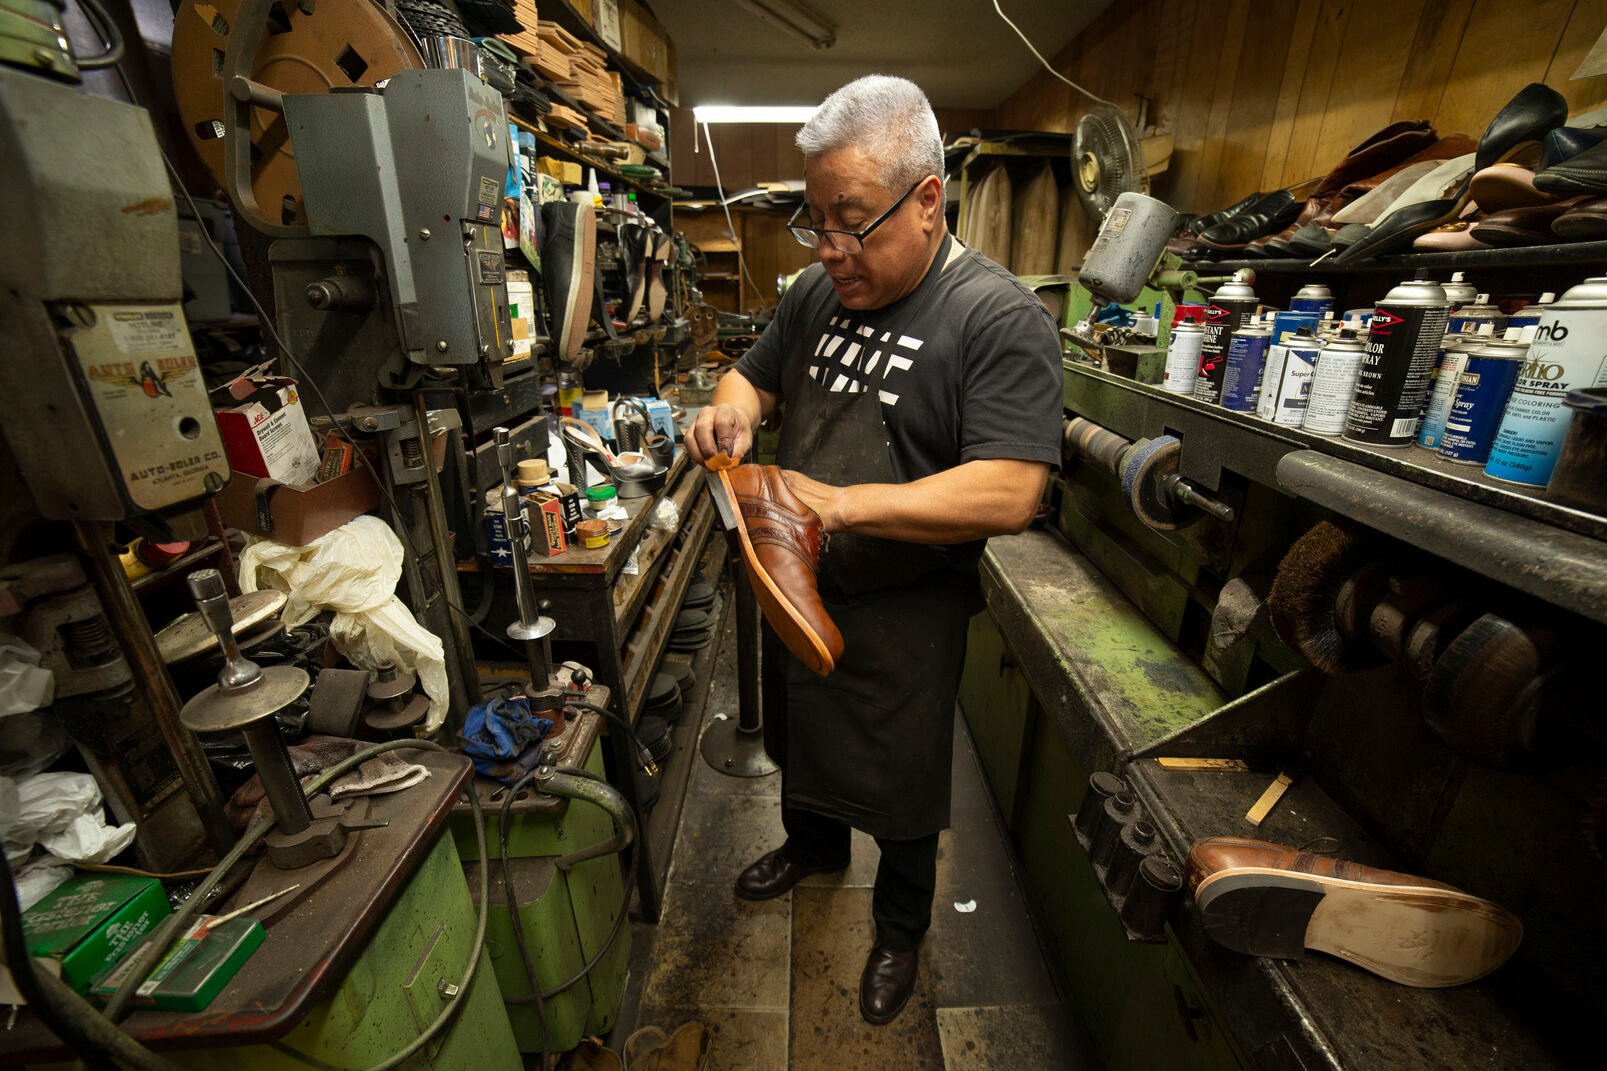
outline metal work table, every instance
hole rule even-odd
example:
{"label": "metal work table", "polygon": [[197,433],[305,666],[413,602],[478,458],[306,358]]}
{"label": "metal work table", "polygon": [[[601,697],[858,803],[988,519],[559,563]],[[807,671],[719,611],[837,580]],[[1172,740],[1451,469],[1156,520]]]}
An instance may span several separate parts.
{"label": "metal work table", "polygon": [[[679,448],[663,490],[652,496],[622,502],[630,517],[604,548],[573,547],[555,557],[532,556],[530,567],[537,593],[558,625],[551,638],[554,644],[579,643],[593,647],[593,657],[581,659],[596,671],[598,682],[611,689],[614,711],[634,726],[640,714],[654,671],[668,643],[681,604],[715,519],[699,470],[690,464],[683,449]],[[637,879],[643,917],[656,922],[660,904],[660,885],[645,837],[633,849],[643,853]],[[618,789],[636,806],[635,758],[623,733],[608,732]],[[649,523],[660,501],[674,503],[680,524],[672,532]],[[500,589],[492,610],[493,621],[511,611],[511,598]],[[638,826],[647,826],[638,806]]]}

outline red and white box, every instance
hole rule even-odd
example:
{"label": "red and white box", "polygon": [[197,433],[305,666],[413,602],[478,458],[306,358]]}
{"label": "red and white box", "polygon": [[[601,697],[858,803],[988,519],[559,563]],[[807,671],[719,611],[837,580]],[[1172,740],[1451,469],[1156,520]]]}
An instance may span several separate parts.
{"label": "red and white box", "polygon": [[[284,377],[265,377],[237,381],[230,386],[237,403],[215,413],[232,470],[292,486],[305,486],[315,484],[321,460],[294,380]],[[250,389],[242,398],[242,388]]]}

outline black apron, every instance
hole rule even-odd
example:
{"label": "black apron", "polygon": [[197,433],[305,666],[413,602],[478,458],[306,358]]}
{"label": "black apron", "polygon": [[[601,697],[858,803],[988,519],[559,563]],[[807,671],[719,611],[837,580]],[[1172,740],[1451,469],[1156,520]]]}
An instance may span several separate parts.
{"label": "black apron", "polygon": [[[954,703],[964,657],[970,584],[931,546],[835,532],[827,537],[820,557],[819,586],[826,608],[844,637],[845,652],[831,675],[821,678],[797,661],[767,626],[764,645],[766,746],[783,770],[786,805],[835,818],[880,838],[913,839],[938,832],[949,825]],[[816,336],[801,331],[788,341],[778,464],[831,485],[899,482],[891,459],[876,376],[860,392],[833,392],[807,374],[808,351]],[[922,282],[907,300],[906,328],[928,299],[949,256],[947,239]]]}

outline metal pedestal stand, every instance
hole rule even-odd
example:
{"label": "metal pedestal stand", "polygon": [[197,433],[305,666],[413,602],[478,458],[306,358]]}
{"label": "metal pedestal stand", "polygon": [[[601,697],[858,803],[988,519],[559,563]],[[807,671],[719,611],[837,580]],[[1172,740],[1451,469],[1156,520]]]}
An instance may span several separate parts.
{"label": "metal pedestal stand", "polygon": [[715,720],[704,732],[700,749],[705,760],[719,773],[741,777],[759,777],[775,772],[778,768],[765,751],[760,710],[760,633],[757,604],[740,557],[734,554],[731,558],[734,573],[735,611],[737,618],[737,653],[739,684],[739,718]]}

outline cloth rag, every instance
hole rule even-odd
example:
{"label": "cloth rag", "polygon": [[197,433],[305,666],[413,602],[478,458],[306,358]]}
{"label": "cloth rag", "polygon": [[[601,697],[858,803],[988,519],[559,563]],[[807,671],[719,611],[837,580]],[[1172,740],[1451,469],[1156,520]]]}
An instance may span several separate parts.
{"label": "cloth rag", "polygon": [[471,708],[461,734],[465,754],[471,758],[478,773],[511,784],[534,767],[540,754],[539,743],[553,730],[554,722],[531,711],[528,699],[522,695],[507,699],[493,699]]}
{"label": "cloth rag", "polygon": [[[375,756],[337,778],[325,790],[333,800],[401,791],[424,780],[428,775],[427,767],[409,761],[394,751]],[[305,789],[314,777],[329,767],[351,756],[366,745],[360,741],[330,736],[310,735],[287,748],[294,772]],[[226,812],[231,823],[242,832],[271,812],[260,778],[254,774],[230,798]]]}

